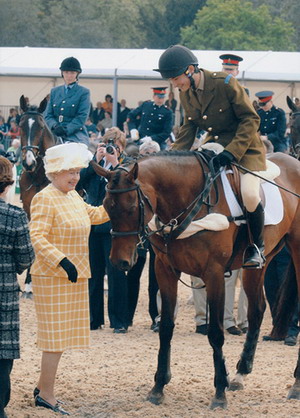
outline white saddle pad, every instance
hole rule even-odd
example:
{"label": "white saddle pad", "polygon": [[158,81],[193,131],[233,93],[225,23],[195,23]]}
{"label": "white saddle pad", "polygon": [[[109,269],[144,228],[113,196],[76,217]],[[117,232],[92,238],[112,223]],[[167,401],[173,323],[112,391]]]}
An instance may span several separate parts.
{"label": "white saddle pad", "polygon": [[[275,225],[279,223],[283,218],[283,214],[284,214],[282,198],[280,193],[279,188],[272,184],[267,182],[262,182],[261,184],[265,197],[265,225]],[[232,190],[231,186],[225,173],[225,171],[222,171],[221,176],[222,181],[226,199],[232,215],[233,217],[237,217],[243,215],[242,210]],[[246,222],[244,221],[235,221],[236,224],[239,225]]]}

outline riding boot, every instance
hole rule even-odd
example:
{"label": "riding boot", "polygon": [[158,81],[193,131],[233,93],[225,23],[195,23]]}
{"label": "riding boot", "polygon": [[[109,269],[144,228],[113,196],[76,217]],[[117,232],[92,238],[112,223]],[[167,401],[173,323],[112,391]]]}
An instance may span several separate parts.
{"label": "riding boot", "polygon": [[248,269],[253,269],[262,268],[265,263],[264,250],[264,242],[263,238],[264,224],[264,209],[261,202],[260,202],[254,212],[247,212],[247,216],[250,233],[252,236],[252,244],[247,247],[244,254],[243,268]]}

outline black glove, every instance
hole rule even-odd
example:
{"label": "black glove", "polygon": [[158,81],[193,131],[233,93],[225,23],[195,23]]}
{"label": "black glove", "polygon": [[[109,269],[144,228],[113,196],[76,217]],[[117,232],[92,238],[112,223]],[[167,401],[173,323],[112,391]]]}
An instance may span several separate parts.
{"label": "black glove", "polygon": [[67,257],[64,257],[60,262],[61,267],[65,270],[68,276],[68,280],[72,282],[72,283],[76,283],[77,281],[78,274],[77,270],[75,266],[72,262],[69,261]]}
{"label": "black glove", "polygon": [[225,150],[213,158],[213,165],[216,171],[218,171],[221,167],[229,165],[234,160],[234,156],[229,152]]}
{"label": "black glove", "polygon": [[62,126],[56,126],[53,130],[54,134],[60,137],[64,137],[67,136],[67,132],[65,128]]}

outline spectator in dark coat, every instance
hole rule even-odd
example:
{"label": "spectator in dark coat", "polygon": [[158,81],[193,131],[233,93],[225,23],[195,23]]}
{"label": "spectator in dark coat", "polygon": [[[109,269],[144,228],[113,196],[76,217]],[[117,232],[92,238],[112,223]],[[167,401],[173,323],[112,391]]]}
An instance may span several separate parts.
{"label": "spectator in dark coat", "polygon": [[118,128],[123,131],[124,131],[124,123],[126,122],[128,113],[130,112],[130,110],[126,105],[126,100],[124,99],[122,99],[120,103],[118,114],[117,123]]}
{"label": "spectator in dark coat", "polygon": [[6,203],[5,198],[10,186],[13,182],[12,164],[4,157],[0,156],[0,418],[6,417],[4,409],[7,405],[10,399],[10,375],[13,365],[14,359],[20,358],[19,333],[19,287],[17,276],[30,267],[34,259],[34,254],[29,235],[27,216],[22,209]]}

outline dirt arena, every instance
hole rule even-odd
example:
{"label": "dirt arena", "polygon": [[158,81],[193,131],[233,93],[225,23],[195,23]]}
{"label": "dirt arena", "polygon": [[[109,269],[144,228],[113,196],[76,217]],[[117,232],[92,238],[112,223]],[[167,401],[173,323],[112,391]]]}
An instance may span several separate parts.
{"label": "dirt arena", "polygon": [[[147,311],[147,274],[143,274],[140,298],[133,326],[127,334],[113,334],[107,318],[104,330],[91,331],[91,349],[83,351],[64,352],[59,368],[56,385],[56,396],[65,402],[65,408],[75,417],[107,417],[111,418],[136,417],[166,418],[211,417],[300,417],[300,402],[285,400],[288,390],[293,382],[293,372],[297,357],[297,347],[289,347],[280,342],[259,342],[253,372],[247,379],[244,391],[227,393],[228,410],[209,411],[210,400],[214,394],[212,352],[206,337],[195,333],[194,316],[194,306],[187,303],[191,291],[179,283],[179,310],[173,339],[171,364],[173,378],[165,388],[165,399],[162,405],[156,406],[146,401],[147,393],[151,389],[156,366],[158,343],[158,335],[149,329],[151,321]],[[32,392],[37,382],[41,355],[35,344],[36,336],[36,320],[33,300],[21,299],[21,336],[22,358],[16,361],[12,374],[12,394],[7,413],[10,418],[52,417],[54,413],[34,406]],[[227,334],[224,351],[230,376],[234,375],[236,362],[242,349],[244,338]],[[269,311],[266,313],[262,328],[261,335],[267,334],[271,327]],[[189,281],[189,276],[183,275],[184,280]],[[19,280],[23,288],[23,276]]]}
{"label": "dirt arena", "polygon": [[[140,297],[133,325],[127,334],[113,334],[107,317],[105,329],[91,332],[91,349],[82,351],[70,351],[63,354],[59,367],[56,384],[56,396],[65,402],[65,408],[73,417],[102,418],[147,417],[151,418],[242,417],[300,417],[300,402],[293,400],[287,401],[286,396],[294,380],[293,373],[297,359],[298,347],[285,346],[282,342],[263,342],[259,339],[253,371],[246,380],[244,390],[239,392],[227,392],[228,410],[210,411],[209,406],[214,393],[212,350],[206,337],[195,333],[194,306],[187,303],[192,290],[179,283],[179,310],[172,344],[171,367],[173,377],[169,384],[165,386],[165,399],[163,404],[159,406],[153,405],[146,400],[147,394],[153,385],[153,380],[156,367],[159,338],[157,333],[150,331],[151,321],[148,312],[147,283],[147,269],[145,268],[141,283]],[[32,392],[38,380],[41,354],[36,347],[36,319],[33,300],[20,299],[21,317],[21,359],[15,361],[11,378],[12,382],[11,400],[6,410],[9,418],[34,418],[53,417],[55,413],[34,406]],[[244,336],[232,336],[227,333],[224,349],[229,374],[232,378],[244,341]],[[267,309],[261,331],[261,336],[268,333],[271,329],[270,313]],[[21,288],[24,289],[24,274],[19,277]],[[189,284],[189,276],[182,275],[183,280]]]}

